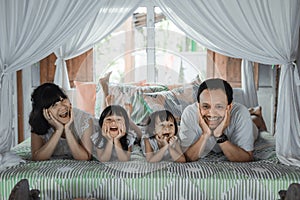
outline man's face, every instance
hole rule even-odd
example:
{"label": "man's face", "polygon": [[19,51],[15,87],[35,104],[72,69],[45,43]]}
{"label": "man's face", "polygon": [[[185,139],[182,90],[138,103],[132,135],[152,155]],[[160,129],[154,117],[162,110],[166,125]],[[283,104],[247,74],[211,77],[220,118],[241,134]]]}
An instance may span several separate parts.
{"label": "man's face", "polygon": [[224,118],[226,111],[227,107],[228,108],[232,105],[228,105],[227,97],[225,92],[224,91],[220,89],[210,90],[206,89],[201,93],[199,98],[200,102],[199,104],[200,112],[205,121],[211,130],[214,130],[221,122]]}

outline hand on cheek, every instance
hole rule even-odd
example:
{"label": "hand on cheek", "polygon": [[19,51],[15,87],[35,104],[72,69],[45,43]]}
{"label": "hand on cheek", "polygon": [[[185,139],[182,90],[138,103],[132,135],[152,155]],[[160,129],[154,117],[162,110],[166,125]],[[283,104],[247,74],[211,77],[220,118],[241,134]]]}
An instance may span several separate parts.
{"label": "hand on cheek", "polygon": [[47,114],[48,118],[47,120],[50,125],[56,130],[62,130],[64,129],[64,125],[57,120],[54,115],[51,111],[52,110],[46,109]]}
{"label": "hand on cheek", "polygon": [[70,107],[69,115],[70,119],[68,123],[66,124],[66,128],[69,128],[72,123],[73,123],[74,119],[74,113],[72,107]]}
{"label": "hand on cheek", "polygon": [[203,115],[201,111],[201,109],[199,103],[197,104],[198,106],[198,111],[199,121],[199,125],[202,130],[203,134],[207,134],[211,135],[212,132],[208,125],[205,121],[203,117]]}
{"label": "hand on cheek", "polygon": [[213,132],[213,133],[215,137],[219,137],[223,134],[225,129],[229,126],[230,120],[230,113],[231,109],[229,108],[227,108],[225,112],[225,115],[222,121],[221,122],[216,128]]}

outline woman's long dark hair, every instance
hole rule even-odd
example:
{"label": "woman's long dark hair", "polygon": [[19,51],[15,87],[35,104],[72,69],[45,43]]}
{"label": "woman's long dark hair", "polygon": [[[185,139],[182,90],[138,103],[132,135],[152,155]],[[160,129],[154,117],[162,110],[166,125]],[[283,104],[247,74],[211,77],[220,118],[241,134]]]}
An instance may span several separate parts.
{"label": "woman's long dark hair", "polygon": [[44,83],[36,88],[31,95],[32,109],[29,116],[29,123],[31,127],[31,132],[33,132],[39,135],[45,135],[50,127],[52,127],[50,125],[45,118],[43,114],[43,109],[47,109],[62,99],[64,99],[68,98],[67,96],[60,87],[55,84],[51,83]]}
{"label": "woman's long dark hair", "polygon": [[175,129],[175,135],[177,135],[178,129],[177,123],[175,118],[173,114],[168,110],[159,110],[154,112],[149,116],[146,125],[147,123],[146,133],[148,133],[150,138],[152,138],[156,135],[154,134],[155,130],[155,121],[157,117],[158,117],[161,122],[164,121],[170,121],[172,119],[174,123]]}
{"label": "woman's long dark hair", "polygon": [[99,124],[102,130],[102,128],[104,120],[106,117],[114,115],[123,117],[125,121],[126,133],[123,137],[120,138],[120,142],[123,150],[128,150],[128,143],[129,143],[127,139],[127,135],[129,130],[129,119],[128,115],[126,111],[122,106],[116,105],[111,105],[107,107],[106,107],[101,114],[99,121]]}

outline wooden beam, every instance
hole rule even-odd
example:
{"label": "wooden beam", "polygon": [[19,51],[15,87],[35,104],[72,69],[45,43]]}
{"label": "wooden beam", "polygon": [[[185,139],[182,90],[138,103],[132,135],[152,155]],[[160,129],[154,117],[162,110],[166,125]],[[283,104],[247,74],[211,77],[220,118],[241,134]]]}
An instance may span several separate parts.
{"label": "wooden beam", "polygon": [[18,124],[18,143],[24,141],[24,122],[23,124],[24,118],[23,100],[23,96],[22,79],[22,71],[20,70],[18,71],[17,72],[17,106],[18,118],[17,116]]}

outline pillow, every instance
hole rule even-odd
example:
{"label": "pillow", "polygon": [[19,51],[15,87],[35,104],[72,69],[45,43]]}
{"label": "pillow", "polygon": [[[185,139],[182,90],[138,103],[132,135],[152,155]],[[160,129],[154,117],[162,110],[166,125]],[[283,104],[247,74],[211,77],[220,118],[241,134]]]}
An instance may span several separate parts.
{"label": "pillow", "polygon": [[96,96],[95,115],[98,119],[100,117],[101,113],[106,105],[105,104],[105,98],[109,95],[113,95],[113,100],[112,104],[117,104],[125,107],[125,104],[131,104],[132,107],[131,118],[136,124],[139,124],[146,118],[148,109],[144,106],[142,94],[146,92],[150,93],[155,92],[167,90],[169,89],[166,86],[157,84],[155,85],[146,84],[145,81],[134,83],[127,84],[119,83],[109,83],[109,79],[112,72],[109,72],[99,79],[99,83],[97,85],[96,92]]}
{"label": "pillow", "polygon": [[151,113],[158,110],[162,110],[164,109],[168,110],[173,113],[174,116],[177,120],[178,125],[180,125],[180,123],[181,115],[184,109],[189,105],[197,101],[197,94],[198,88],[201,82],[198,75],[197,76],[192,82],[179,86],[181,87],[176,87],[173,89],[169,91],[160,92],[152,93],[146,93],[143,95],[143,99],[145,104],[148,109],[147,113]]}
{"label": "pillow", "polygon": [[131,104],[132,106],[131,119],[137,124],[141,124],[149,114],[147,108],[144,103],[142,94],[146,93],[150,93],[159,92],[167,90],[167,87],[162,85],[144,86],[139,86],[135,85],[127,84],[109,83],[109,94],[114,96],[114,102],[111,103],[121,105],[125,108],[125,104]]}
{"label": "pillow", "polygon": [[96,85],[95,83],[85,82],[74,81],[74,85],[76,86],[76,102],[77,108],[78,108],[93,115],[95,114],[95,110],[96,92]]}
{"label": "pillow", "polygon": [[163,92],[148,93],[144,93],[143,95],[144,105],[146,106],[147,110],[147,116],[153,112],[160,110],[168,110],[173,114],[176,119],[177,123],[181,122],[180,121],[180,117],[182,113],[182,107],[177,100],[175,96],[172,92],[173,91],[161,91]]}

